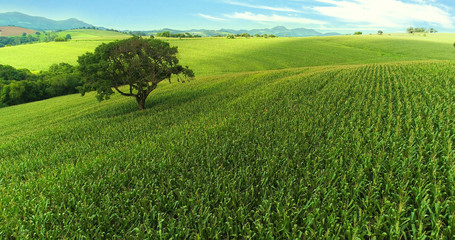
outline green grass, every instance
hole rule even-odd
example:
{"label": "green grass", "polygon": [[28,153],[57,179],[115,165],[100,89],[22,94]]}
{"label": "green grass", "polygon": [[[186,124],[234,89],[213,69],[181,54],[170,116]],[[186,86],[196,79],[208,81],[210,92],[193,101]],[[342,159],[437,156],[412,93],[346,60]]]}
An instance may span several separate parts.
{"label": "green grass", "polygon": [[75,29],[73,30],[67,30],[59,33],[59,36],[64,37],[68,34],[70,34],[73,41],[74,40],[79,41],[83,40],[85,41],[96,40],[103,40],[101,41],[109,40],[113,40],[122,39],[130,37],[130,35],[112,31],[95,30],[89,29]]}
{"label": "green grass", "polygon": [[147,101],[149,109],[139,112],[133,99],[115,95],[111,100],[97,103],[92,93],[85,97],[74,95],[0,109],[0,210],[0,238],[65,238],[114,239],[118,238],[157,239],[249,239],[342,238],[421,239],[425,237],[447,239],[455,235],[455,166],[453,145],[455,130],[455,64],[450,62],[416,62],[357,66],[330,66],[231,74],[212,77],[202,77],[185,84],[161,84]]}
{"label": "green grass", "polygon": [[[183,40],[175,39],[168,39],[173,46],[178,46],[182,63],[190,66],[198,76],[208,76],[229,73],[235,73],[248,71],[269,70],[326,65],[379,63],[414,60],[455,60],[455,49],[447,36],[455,36],[451,34],[443,34],[441,38],[434,37],[413,36],[392,35],[376,36],[345,36],[333,37],[258,39],[254,38],[246,39],[240,38],[236,39],[216,38],[188,39]],[[0,49],[0,64],[7,64],[19,68],[27,68],[33,71],[47,70],[49,66],[55,63],[65,62],[76,65],[78,56],[93,50],[101,43],[111,41],[116,38],[124,38],[128,35],[111,32],[92,30],[74,30],[72,34],[76,40],[60,43],[46,43],[20,46]],[[67,31],[61,34],[66,35]]]}
{"label": "green grass", "polygon": [[55,42],[31,44],[29,45],[21,45],[12,47],[8,47],[0,49],[1,59],[0,64],[13,66],[17,68],[25,68],[37,72],[35,71],[47,70],[52,64],[64,62],[69,63],[74,65],[77,64],[77,57],[89,51],[93,51],[93,49],[103,42],[100,41],[71,41],[61,43]]}
{"label": "green grass", "polygon": [[[455,50],[450,38],[454,34],[408,35],[393,34],[380,36],[345,36],[321,38],[236,39],[207,38],[186,40],[167,39],[179,48],[182,61],[196,71],[196,79],[186,83],[161,83],[147,100],[147,110],[139,112],[134,99],[116,95],[110,100],[98,103],[92,92],[83,97],[77,94],[0,109],[0,239],[272,239],[450,239],[455,237],[455,166],[453,141],[455,137]],[[71,33],[75,40],[64,43],[37,44],[0,49],[0,63],[24,65],[36,71],[63,60],[75,64],[77,56],[119,36],[102,35],[99,31],[76,31]]]}

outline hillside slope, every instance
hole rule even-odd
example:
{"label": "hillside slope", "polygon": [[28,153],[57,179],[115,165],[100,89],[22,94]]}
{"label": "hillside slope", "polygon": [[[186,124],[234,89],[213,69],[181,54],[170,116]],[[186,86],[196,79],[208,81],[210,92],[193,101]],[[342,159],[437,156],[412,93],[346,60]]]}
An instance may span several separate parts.
{"label": "hillside slope", "polygon": [[[455,50],[448,37],[441,40],[437,37],[409,36],[338,36],[336,37],[293,38],[264,39],[260,38],[240,39],[210,38],[182,40],[176,39],[166,39],[171,45],[179,47],[181,62],[195,70],[197,76],[206,76],[218,74],[252,71],[281,69],[312,66],[361,64],[421,60],[455,60]],[[125,38],[129,35],[112,32],[93,30],[77,30],[62,33],[62,35],[69,33],[75,36],[75,41],[60,43],[47,43],[19,46],[0,49],[0,64],[12,65],[17,68],[26,68],[34,71],[45,70],[54,63],[65,62],[76,65],[78,57],[88,51],[93,51],[100,43]],[[42,56],[53,56],[51,58]],[[106,34],[113,34],[107,37]],[[23,59],[30,59],[24,62]]]}
{"label": "hillside slope", "polygon": [[421,238],[425,236],[444,239],[455,235],[454,195],[455,191],[455,165],[453,144],[455,136],[455,63],[440,61],[352,66],[332,66],[273,71],[264,71],[205,77],[183,84],[162,83],[147,101],[149,109],[138,113],[133,99],[115,95],[112,100],[97,103],[92,93],[85,97],[74,95],[0,109],[0,210],[0,238],[118,238],[163,239],[300,238],[316,239],[329,238]]}

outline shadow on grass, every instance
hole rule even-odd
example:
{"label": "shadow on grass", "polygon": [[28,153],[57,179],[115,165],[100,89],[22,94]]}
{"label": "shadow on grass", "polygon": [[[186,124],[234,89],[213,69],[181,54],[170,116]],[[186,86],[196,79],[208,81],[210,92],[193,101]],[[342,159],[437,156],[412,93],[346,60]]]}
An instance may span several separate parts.
{"label": "shadow on grass", "polygon": [[[220,93],[224,92],[232,83],[224,81],[213,84],[211,87],[200,88],[196,86],[190,89],[172,89],[155,93],[153,91],[146,100],[146,108],[142,111],[138,110],[138,105],[134,97],[122,97],[123,100],[116,99],[114,100],[106,100],[106,104],[100,107],[92,113],[93,118],[101,119],[125,116],[130,114],[149,115],[156,114],[171,109],[180,108],[183,106],[202,98],[213,95],[225,95]],[[193,109],[197,112],[204,110],[199,108],[200,109]],[[115,101],[118,103],[108,102],[110,101]],[[214,104],[213,102],[209,104]]]}

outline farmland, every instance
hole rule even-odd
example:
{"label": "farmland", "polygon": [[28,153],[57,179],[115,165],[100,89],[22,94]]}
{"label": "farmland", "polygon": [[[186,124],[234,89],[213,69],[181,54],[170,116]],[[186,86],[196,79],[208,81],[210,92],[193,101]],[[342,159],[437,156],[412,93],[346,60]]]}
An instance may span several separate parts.
{"label": "farmland", "polygon": [[[352,37],[342,36],[338,37],[290,38],[267,39],[259,38],[240,38],[232,40],[224,38],[180,39],[165,39],[173,45],[179,47],[180,56],[182,64],[191,66],[198,76],[206,76],[249,71],[270,70],[312,66],[343,65],[394,62],[408,60],[455,60],[455,49],[449,39],[444,34],[442,38],[432,37],[391,35],[393,36],[368,36]],[[69,33],[74,40],[62,43],[44,43],[0,49],[0,64],[7,64],[19,68],[26,68],[34,71],[47,70],[52,63],[66,62],[75,65],[78,57],[88,51],[93,51],[100,43],[111,41],[115,38],[124,38],[129,36],[120,33],[92,30],[74,30],[61,33],[61,37]],[[29,61],[23,61],[24,57]]]}
{"label": "farmland", "polygon": [[[114,95],[111,100],[97,103],[93,92],[84,97],[76,94],[0,109],[0,238],[18,238],[161,239],[313,239],[336,238],[421,239],[425,238],[446,239],[455,236],[455,165],[453,144],[455,136],[455,53],[449,37],[393,36],[349,36],[322,38],[236,39],[167,40],[179,46],[182,62],[195,70],[197,79],[183,84],[161,83],[147,100],[148,110],[138,112],[134,99]],[[104,40],[51,43],[67,52],[68,58],[56,58],[56,62],[78,56],[78,51],[88,51]],[[22,54],[31,54],[33,47],[42,48],[46,43],[0,49],[0,63],[16,61],[12,52],[27,48]],[[46,61],[14,64],[31,64],[36,72],[54,59],[46,57]]]}
{"label": "farmland", "polygon": [[22,33],[31,34],[35,34],[37,31],[29,29],[19,27],[5,26],[0,26],[0,36],[4,37],[11,36],[18,36],[24,34]]}

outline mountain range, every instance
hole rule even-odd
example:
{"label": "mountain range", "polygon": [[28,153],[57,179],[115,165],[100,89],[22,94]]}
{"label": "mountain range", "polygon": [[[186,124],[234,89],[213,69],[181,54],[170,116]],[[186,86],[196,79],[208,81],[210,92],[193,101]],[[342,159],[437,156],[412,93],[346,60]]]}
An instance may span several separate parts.
{"label": "mountain range", "polygon": [[91,25],[74,18],[66,19],[68,20],[57,21],[53,20],[43,17],[32,16],[17,12],[9,12],[5,13],[0,13],[0,26],[13,26],[26,28],[35,30],[39,31],[54,30],[65,30],[77,28],[85,28],[94,27]]}
{"label": "mountain range", "polygon": [[[0,26],[13,26],[31,29],[39,31],[54,30],[65,30],[79,28],[93,28],[94,26],[74,18],[66,19],[68,20],[57,21],[42,17],[32,16],[17,12],[9,12],[5,13],[0,13]],[[248,33],[252,35],[258,34],[261,35],[266,34],[270,35],[271,34],[282,37],[298,37],[321,36],[328,36],[341,35],[334,32],[330,33],[321,33],[315,30],[304,28],[288,29],[283,26],[276,26],[278,27],[259,29],[245,30],[223,29],[217,30],[197,29],[187,30],[163,29],[159,30],[143,31],[148,34],[155,34],[159,32],[168,31],[174,34],[187,32],[196,35],[207,37],[212,36],[232,34],[237,34]],[[101,27],[100,29],[106,29]]]}
{"label": "mountain range", "polygon": [[145,31],[149,34],[154,34],[165,31],[168,31],[173,34],[184,33],[189,32],[187,33],[195,34],[206,37],[219,35],[234,34],[238,34],[247,33],[251,35],[260,34],[258,35],[268,34],[268,35],[272,34],[276,36],[283,37],[299,37],[322,36],[335,36],[340,34],[335,32],[327,33],[321,33],[315,30],[311,29],[303,28],[289,29],[283,26],[276,26],[278,27],[270,28],[259,29],[245,30],[223,29],[217,30],[197,29],[185,30],[178,30],[166,28],[159,30]]}

